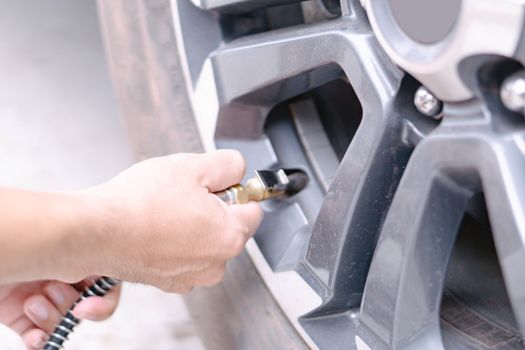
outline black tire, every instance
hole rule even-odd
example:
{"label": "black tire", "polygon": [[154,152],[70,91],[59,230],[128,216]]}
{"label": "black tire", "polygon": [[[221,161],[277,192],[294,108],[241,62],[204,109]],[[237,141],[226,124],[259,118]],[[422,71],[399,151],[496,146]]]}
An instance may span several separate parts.
{"label": "black tire", "polygon": [[[100,21],[114,87],[122,114],[128,127],[131,143],[139,159],[179,152],[201,152],[203,149],[193,116],[176,50],[169,0],[117,0],[107,1],[99,0],[98,4]],[[185,299],[207,349],[302,349],[307,347],[285,316],[265,285],[248,255],[244,254],[229,263],[225,279],[220,285],[210,288],[198,288],[188,295]]]}

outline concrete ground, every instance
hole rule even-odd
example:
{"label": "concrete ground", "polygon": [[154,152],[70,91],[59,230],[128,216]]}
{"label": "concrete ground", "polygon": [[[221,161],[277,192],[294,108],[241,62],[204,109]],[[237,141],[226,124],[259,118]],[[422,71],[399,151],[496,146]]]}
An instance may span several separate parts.
{"label": "concrete ground", "polygon": [[[96,184],[109,178],[132,163],[133,159],[122,123],[119,118],[104,58],[94,1],[82,0],[0,0],[0,112],[0,185],[42,190],[61,190],[76,189]],[[186,349],[197,350],[203,348],[181,298],[146,286],[126,285],[116,314],[109,321],[98,323],[83,322],[66,347],[71,350],[94,349]],[[0,325],[0,349],[24,349],[17,337]]]}

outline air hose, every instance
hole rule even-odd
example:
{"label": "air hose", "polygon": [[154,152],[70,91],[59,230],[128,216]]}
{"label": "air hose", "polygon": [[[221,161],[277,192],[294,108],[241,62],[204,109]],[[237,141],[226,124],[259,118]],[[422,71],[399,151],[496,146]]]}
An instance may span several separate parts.
{"label": "air hose", "polygon": [[69,335],[80,322],[81,320],[77,319],[72,313],[73,310],[80,301],[92,296],[97,296],[101,297],[106,295],[111,290],[120,283],[120,281],[107,277],[102,277],[98,279],[91,285],[85,288],[81,295],[68,310],[54,330],[50,335],[43,349],[44,350],[57,350],[62,348],[63,344],[67,339]]}

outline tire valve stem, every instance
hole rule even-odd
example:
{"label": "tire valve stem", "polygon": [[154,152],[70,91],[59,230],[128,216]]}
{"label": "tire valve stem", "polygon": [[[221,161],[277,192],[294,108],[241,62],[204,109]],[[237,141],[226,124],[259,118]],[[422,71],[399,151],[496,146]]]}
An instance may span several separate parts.
{"label": "tire valve stem", "polygon": [[92,296],[104,296],[111,290],[121,282],[117,280],[107,277],[102,277],[98,279],[91,285],[85,288],[78,300],[76,300],[66,313],[50,335],[46,343],[43,348],[43,350],[57,350],[62,348],[69,335],[80,322],[81,320],[75,317],[72,312],[76,305],[83,300]]}

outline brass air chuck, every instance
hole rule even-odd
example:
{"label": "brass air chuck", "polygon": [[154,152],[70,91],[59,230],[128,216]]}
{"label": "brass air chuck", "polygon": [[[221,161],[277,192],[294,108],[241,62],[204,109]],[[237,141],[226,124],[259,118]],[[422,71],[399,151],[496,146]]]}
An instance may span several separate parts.
{"label": "brass air chuck", "polygon": [[244,204],[250,201],[263,201],[267,199],[279,197],[289,197],[296,194],[307,186],[309,179],[305,172],[299,169],[279,169],[275,170],[261,170],[255,171],[255,177],[248,179],[244,185],[238,184],[220,192],[214,193],[227,204]]}

